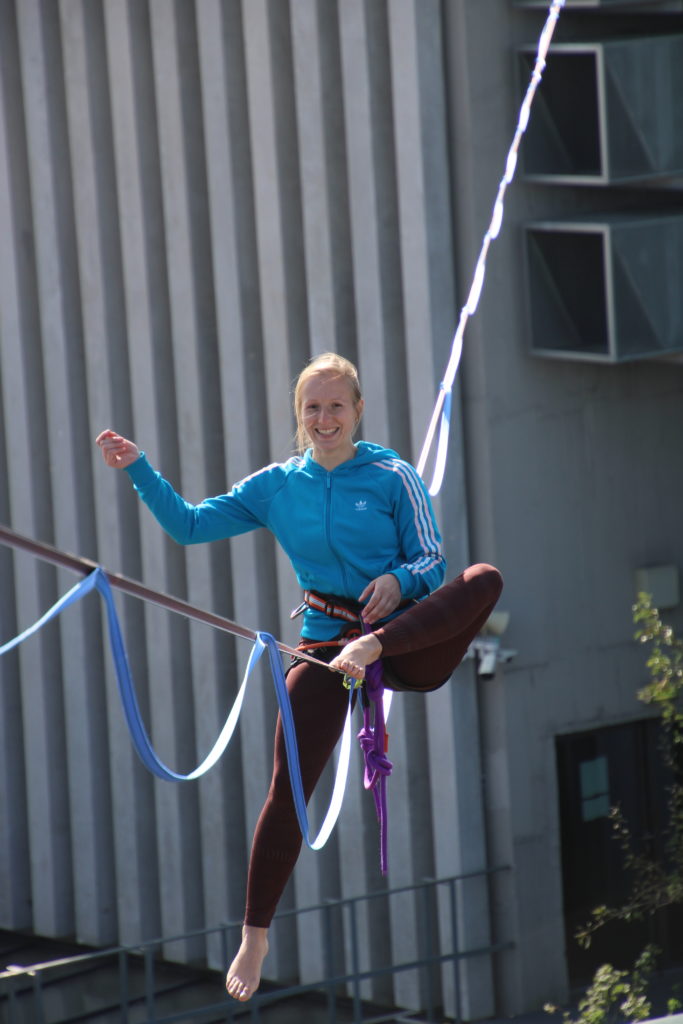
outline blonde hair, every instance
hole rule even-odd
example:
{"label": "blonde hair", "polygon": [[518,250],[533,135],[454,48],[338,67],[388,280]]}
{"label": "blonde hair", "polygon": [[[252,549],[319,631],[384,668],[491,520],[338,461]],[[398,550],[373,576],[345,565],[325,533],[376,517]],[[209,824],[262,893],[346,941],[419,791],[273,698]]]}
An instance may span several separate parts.
{"label": "blonde hair", "polygon": [[350,385],[354,407],[361,401],[362,396],[357,369],[354,364],[344,357],[335,352],[327,352],[314,357],[304,368],[297,379],[294,389],[294,408],[297,424],[295,443],[297,451],[304,452],[310,445],[310,441],[303,425],[301,410],[303,399],[303,389],[305,385],[312,377],[327,375],[340,377],[346,379]]}

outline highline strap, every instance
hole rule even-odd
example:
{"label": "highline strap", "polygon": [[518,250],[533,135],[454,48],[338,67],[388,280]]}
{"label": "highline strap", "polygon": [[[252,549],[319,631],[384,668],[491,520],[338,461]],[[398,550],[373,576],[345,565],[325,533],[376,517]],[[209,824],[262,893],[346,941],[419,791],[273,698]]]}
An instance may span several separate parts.
{"label": "highline strap", "polygon": [[500,182],[489,227],[484,237],[467,301],[461,311],[447,366],[439,391],[417,466],[418,473],[423,477],[427,459],[433,446],[437,425],[441,421],[431,482],[428,487],[430,495],[435,496],[440,490],[444,476],[449,442],[452,389],[462,355],[463,337],[467,319],[475,314],[483,287],[486,270],[486,260],[491,242],[498,237],[503,222],[505,193],[514,176],[521,139],[528,125],[532,103],[546,65],[547,54],[561,10],[567,0],[552,0],[547,18],[539,40],[535,65],[527,91],[519,112],[517,127],[507,156],[505,172]]}

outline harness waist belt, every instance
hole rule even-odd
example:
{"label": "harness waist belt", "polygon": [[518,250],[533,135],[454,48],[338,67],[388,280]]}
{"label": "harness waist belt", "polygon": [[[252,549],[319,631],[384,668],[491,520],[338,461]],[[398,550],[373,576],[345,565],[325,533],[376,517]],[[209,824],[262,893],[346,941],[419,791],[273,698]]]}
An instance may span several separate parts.
{"label": "harness waist belt", "polygon": [[[291,612],[290,618],[294,619],[308,607],[323,613],[329,617],[339,619],[350,623],[357,624],[361,621],[362,604],[350,598],[340,598],[335,595],[322,594],[314,591],[305,590],[303,596],[303,602]],[[403,599],[396,608],[402,609],[414,603],[414,599]]]}
{"label": "harness waist belt", "polygon": [[359,623],[362,605],[350,599],[341,599],[333,595],[320,594],[315,591],[304,591],[302,604],[292,612],[290,617],[294,618],[308,607],[321,612],[327,616],[355,624]]}

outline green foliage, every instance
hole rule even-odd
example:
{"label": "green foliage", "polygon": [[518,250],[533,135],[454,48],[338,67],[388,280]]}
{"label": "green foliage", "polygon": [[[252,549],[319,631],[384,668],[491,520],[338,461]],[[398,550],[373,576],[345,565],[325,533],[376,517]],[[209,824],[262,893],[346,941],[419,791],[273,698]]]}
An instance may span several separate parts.
{"label": "green foliage", "polygon": [[680,999],[672,995],[667,1001],[667,1015],[671,1015],[678,1014],[683,1006]]}
{"label": "green foliage", "polygon": [[[659,861],[636,847],[627,823],[618,807],[612,809],[610,815],[614,836],[622,849],[625,868],[631,879],[630,892],[623,905],[618,907],[599,906],[594,909],[589,920],[576,936],[580,944],[587,948],[595,931],[611,921],[629,922],[644,919],[662,908],[683,903],[683,780],[681,769],[683,762],[683,643],[662,620],[649,595],[640,593],[633,609],[636,641],[651,645],[646,665],[651,680],[637,693],[641,701],[658,709],[663,727],[662,753],[671,770],[673,781],[668,791],[667,816],[663,861]],[[649,980],[654,969],[657,951],[649,945],[639,957],[630,975],[607,964],[600,966],[579,1005],[576,1019],[567,1010],[561,1013],[563,1024],[607,1024],[615,1020],[641,1021],[652,1015],[647,994]],[[682,1006],[678,999],[670,998],[667,1005],[669,1014],[678,1012]],[[561,1012],[549,1005],[544,1008],[550,1013]]]}
{"label": "green foliage", "polygon": [[638,692],[638,699],[659,709],[663,726],[662,753],[672,772],[673,782],[668,791],[667,814],[663,862],[637,849],[627,823],[618,807],[609,811],[614,835],[622,850],[625,869],[631,877],[631,892],[621,907],[600,906],[594,909],[588,922],[577,934],[579,944],[589,947],[593,933],[612,920],[627,922],[644,919],[664,907],[683,903],[683,787],[680,770],[683,735],[683,643],[662,620],[649,595],[641,593],[633,609],[634,622],[637,627],[635,637],[641,644],[650,644],[651,648],[646,664],[650,677],[650,682]]}
{"label": "green foliage", "polygon": [[638,696],[644,703],[658,705],[670,744],[675,747],[683,742],[683,642],[674,635],[673,630],[662,622],[658,610],[652,606],[651,596],[641,592],[633,609],[634,622],[638,627],[634,636],[641,644],[652,644],[646,665],[651,678],[649,683],[639,691]]}
{"label": "green foliage", "polygon": [[[592,983],[578,1005],[576,1018],[568,1011],[561,1011],[562,1024],[607,1024],[618,1021],[642,1021],[651,1016],[651,1005],[647,996],[648,985],[654,968],[657,951],[654,947],[647,947],[640,955],[630,975],[628,971],[618,970],[606,963],[596,970]],[[548,1004],[543,1008],[550,1014],[560,1013],[556,1007]]]}

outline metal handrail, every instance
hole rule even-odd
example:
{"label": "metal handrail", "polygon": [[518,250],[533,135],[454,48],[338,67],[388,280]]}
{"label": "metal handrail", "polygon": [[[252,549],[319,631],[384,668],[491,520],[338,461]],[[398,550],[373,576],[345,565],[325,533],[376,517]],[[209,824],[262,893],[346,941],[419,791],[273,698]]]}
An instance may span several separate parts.
{"label": "metal handrail", "polygon": [[[330,921],[334,912],[346,913],[349,922],[351,970],[327,972],[318,980],[257,992],[249,1002],[251,1020],[260,1021],[260,1009],[295,996],[316,992],[326,994],[330,1018],[334,1022],[340,987],[348,987],[354,1014],[353,1021],[374,1024],[394,1019],[394,1013],[364,1019],[360,987],[363,982],[415,970],[424,970],[427,981],[426,1007],[419,1012],[429,1021],[437,1020],[434,994],[429,983],[429,969],[452,962],[454,973],[455,1021],[462,1021],[462,1013],[458,966],[463,961],[484,956],[490,957],[513,948],[513,942],[497,942],[471,949],[459,949],[458,940],[456,885],[471,879],[488,877],[511,869],[505,865],[439,879],[425,879],[418,883],[283,911],[276,915],[273,925],[283,919],[319,912]],[[172,1024],[176,1021],[200,1020],[220,1014],[225,1021],[233,1021],[245,1012],[245,1006],[226,997],[209,1004],[162,1016],[157,1013],[157,1001],[165,992],[156,990],[156,970],[159,949],[170,943],[215,935],[220,936],[224,959],[227,963],[228,936],[231,931],[241,929],[242,921],[232,921],[213,927],[35,964],[11,967],[0,973],[0,1002],[6,998],[9,1024],[19,1020],[19,1000],[32,999],[31,1022],[42,1024],[45,1019],[45,988],[51,984],[50,974],[71,966],[81,971],[113,957],[118,961],[119,1005],[108,1010],[119,1010],[121,1024],[127,1024],[133,1004],[144,1002],[149,1020],[157,1024]],[[434,911],[430,901],[438,887],[447,887],[451,948],[445,953],[429,948],[410,960],[364,969],[359,968],[359,944],[355,923],[359,904],[410,893],[420,896],[426,918],[434,926]],[[134,998],[129,994],[130,957],[143,960],[144,986],[142,993]],[[326,950],[325,964],[332,964],[331,950]],[[433,927],[425,929],[430,946]],[[401,1010],[402,1018],[409,1019],[411,1011]],[[327,943],[332,929],[326,928],[324,932]]]}

